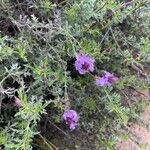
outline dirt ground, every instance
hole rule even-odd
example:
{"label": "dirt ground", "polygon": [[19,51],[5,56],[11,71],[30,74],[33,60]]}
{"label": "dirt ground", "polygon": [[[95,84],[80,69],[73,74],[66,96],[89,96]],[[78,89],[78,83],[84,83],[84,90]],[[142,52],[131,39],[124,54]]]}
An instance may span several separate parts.
{"label": "dirt ground", "polygon": [[[140,116],[139,121],[140,123],[136,122],[138,123],[130,123],[130,129],[129,127],[131,134],[132,132],[132,136],[128,138],[129,139],[125,141],[123,140],[122,140],[118,143],[117,148],[119,150],[150,150],[150,105],[148,105],[145,109],[145,110]],[[147,100],[149,100],[150,96],[149,98],[149,93],[147,92],[146,94],[148,98]],[[142,122],[144,123],[141,123]]]}

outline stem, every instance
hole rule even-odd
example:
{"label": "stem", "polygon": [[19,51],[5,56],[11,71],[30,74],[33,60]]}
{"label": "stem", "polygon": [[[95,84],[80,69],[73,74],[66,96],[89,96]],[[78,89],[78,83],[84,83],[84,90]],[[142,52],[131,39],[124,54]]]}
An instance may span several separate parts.
{"label": "stem", "polygon": [[60,128],[52,122],[49,120],[50,125],[51,124],[60,131],[70,139],[71,137],[65,132]]}
{"label": "stem", "polygon": [[89,72],[87,73],[95,79],[95,76],[91,73]]}
{"label": "stem", "polygon": [[[41,137],[45,144],[50,148],[50,150],[54,150],[53,147],[57,150],[58,148],[57,148],[51,143],[51,145],[46,140],[41,134],[38,135]],[[54,146],[52,147],[52,146]],[[50,141],[49,141],[50,142]],[[51,146],[52,145],[52,146]]]}
{"label": "stem", "polygon": [[0,93],[0,114],[1,116],[1,112],[2,102],[2,93]]}

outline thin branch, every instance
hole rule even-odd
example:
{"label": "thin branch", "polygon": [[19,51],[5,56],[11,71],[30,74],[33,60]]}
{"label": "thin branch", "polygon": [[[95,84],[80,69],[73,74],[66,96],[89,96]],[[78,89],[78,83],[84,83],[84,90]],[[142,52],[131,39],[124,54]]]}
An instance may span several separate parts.
{"label": "thin branch", "polygon": [[60,128],[51,121],[49,120],[51,119],[48,120],[50,124],[51,124],[57,129],[60,131],[70,139],[71,137],[65,132]]}
{"label": "thin branch", "polygon": [[1,116],[1,112],[2,102],[2,93],[0,93],[0,114]]}
{"label": "thin branch", "polygon": [[149,77],[150,76],[145,73],[138,67],[133,64],[132,63],[131,68],[138,72],[143,76],[145,77]]}
{"label": "thin branch", "polygon": [[121,52],[121,48],[117,41],[113,32],[112,28],[111,27],[109,28],[113,38],[116,44],[116,45]]}
{"label": "thin branch", "polygon": [[[55,150],[52,148],[56,148],[54,149],[57,150],[59,149],[56,147],[51,143],[49,144],[45,138],[40,134],[39,135],[47,146],[51,149],[49,150]],[[50,142],[50,141],[49,140],[49,142]],[[50,146],[50,144],[51,144],[51,145]]]}
{"label": "thin branch", "polygon": [[150,97],[139,91],[133,87],[131,86],[128,87],[132,89],[141,95],[143,95],[145,97],[150,98]]}
{"label": "thin branch", "polygon": [[103,37],[100,43],[100,46],[102,44],[108,34],[110,30],[109,28]]}
{"label": "thin branch", "polygon": [[131,98],[128,97],[126,93],[121,90],[119,91],[124,95],[127,100],[127,102],[129,106],[130,108],[131,106],[131,100],[130,102]]}

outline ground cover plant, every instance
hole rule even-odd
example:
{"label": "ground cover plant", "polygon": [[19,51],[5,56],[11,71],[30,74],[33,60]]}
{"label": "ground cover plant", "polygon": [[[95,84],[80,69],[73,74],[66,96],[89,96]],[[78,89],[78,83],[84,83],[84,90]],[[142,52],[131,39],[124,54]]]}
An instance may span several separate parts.
{"label": "ground cover plant", "polygon": [[[8,150],[28,150],[32,149],[45,150],[65,149],[73,150],[77,149],[82,150],[114,150],[117,142],[121,138],[127,139],[130,134],[127,123],[131,120],[136,122],[139,118],[138,115],[149,102],[143,100],[148,97],[140,91],[149,90],[150,80],[149,70],[150,60],[150,38],[149,21],[150,16],[149,9],[150,4],[148,0],[47,0],[0,0],[0,143],[1,149]],[[143,95],[138,97],[134,95]]]}

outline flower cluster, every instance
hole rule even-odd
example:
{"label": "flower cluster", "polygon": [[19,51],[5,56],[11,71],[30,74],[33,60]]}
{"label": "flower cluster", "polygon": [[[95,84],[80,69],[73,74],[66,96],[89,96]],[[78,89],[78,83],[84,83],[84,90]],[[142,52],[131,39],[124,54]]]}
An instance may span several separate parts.
{"label": "flower cluster", "polygon": [[[81,54],[77,56],[75,63],[75,67],[78,72],[82,75],[83,74],[89,73],[94,71],[94,68],[95,60],[89,56],[87,55]],[[96,80],[96,85],[99,86],[110,86],[114,84],[118,81],[118,78],[112,73],[110,73],[106,71],[104,72],[105,74],[101,77],[97,77]]]}
{"label": "flower cluster", "polygon": [[79,119],[79,117],[76,111],[72,110],[67,110],[69,111],[65,111],[63,115],[63,119],[64,119],[66,124],[68,124],[70,129],[73,130],[74,130],[77,125],[77,123]]}
{"label": "flower cluster", "polygon": [[[95,60],[89,56],[88,55],[80,54],[76,57],[75,65],[74,63],[76,69],[79,73],[79,74],[83,75],[87,73],[93,72],[94,70]],[[117,77],[112,73],[105,71],[103,76],[101,77],[96,77],[96,81],[95,82],[97,86],[110,86],[114,84],[118,81],[118,77]],[[63,118],[66,124],[70,126],[68,127],[72,130],[74,130],[76,127],[79,120],[79,117],[76,111],[74,110],[67,110],[69,111],[65,111],[63,115]]]}

